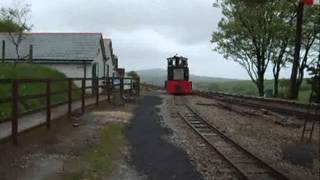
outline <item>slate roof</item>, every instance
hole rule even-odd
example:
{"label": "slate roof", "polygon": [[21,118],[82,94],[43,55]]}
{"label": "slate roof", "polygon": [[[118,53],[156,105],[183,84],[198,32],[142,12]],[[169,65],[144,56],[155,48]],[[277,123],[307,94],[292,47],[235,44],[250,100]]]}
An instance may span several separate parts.
{"label": "slate roof", "polygon": [[[100,51],[105,51],[104,46],[102,42],[102,33],[27,33],[25,37],[20,46],[20,56],[23,57],[29,55],[29,46],[33,44],[33,59],[36,60],[66,60],[73,61],[94,60],[98,53],[98,49],[100,48]],[[10,40],[10,36],[6,33],[0,33],[0,47],[2,46],[2,40],[6,40],[6,51],[5,51],[7,59],[16,59],[15,47]],[[0,55],[2,54],[2,48],[0,48]]]}

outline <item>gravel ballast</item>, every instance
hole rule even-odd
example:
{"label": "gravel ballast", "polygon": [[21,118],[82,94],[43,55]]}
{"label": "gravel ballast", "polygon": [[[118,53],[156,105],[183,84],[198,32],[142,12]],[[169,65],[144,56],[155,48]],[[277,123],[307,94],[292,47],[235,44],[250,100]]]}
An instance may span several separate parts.
{"label": "gravel ballast", "polygon": [[213,99],[209,99],[196,96],[186,96],[187,101],[191,104],[193,108],[197,110],[205,119],[238,142],[244,147],[258,156],[269,162],[280,169],[280,170],[300,179],[319,179],[319,166],[316,162],[319,157],[319,128],[317,125],[312,144],[301,143],[300,140],[302,130],[302,126],[298,127],[289,125],[285,127],[277,122],[282,122],[284,117],[298,125],[303,123],[303,119],[297,119],[295,116],[289,117],[278,116],[272,113],[265,113],[265,111],[260,109],[251,109],[233,104],[228,104],[220,105],[224,103]]}
{"label": "gravel ballast", "polygon": [[162,95],[163,102],[160,107],[160,112],[163,117],[161,122],[163,126],[170,128],[174,132],[169,136],[165,138],[169,141],[185,150],[189,156],[189,157],[198,170],[203,175],[205,179],[210,180],[219,180],[238,179],[238,176],[235,170],[226,162],[223,159],[217,152],[212,151],[198,135],[193,132],[190,128],[178,115],[179,107],[174,103],[173,96],[167,95]]}

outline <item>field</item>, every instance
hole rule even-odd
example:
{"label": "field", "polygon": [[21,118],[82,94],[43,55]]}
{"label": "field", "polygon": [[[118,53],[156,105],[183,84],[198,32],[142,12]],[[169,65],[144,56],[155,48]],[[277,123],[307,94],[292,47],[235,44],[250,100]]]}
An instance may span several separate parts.
{"label": "field", "polygon": [[[242,95],[247,95],[258,96],[257,87],[249,80],[242,80],[222,78],[212,77],[199,76],[190,74],[190,79],[193,83],[193,88],[198,90],[211,91],[217,91],[221,92],[237,94]],[[141,70],[137,72],[141,78],[141,81],[145,83],[163,87],[165,81],[167,77],[167,71],[163,69],[148,69],[146,70]],[[304,102],[308,102],[311,90],[310,91],[311,87],[306,80],[302,84],[299,96],[299,101]],[[279,98],[286,98],[288,83],[289,83],[288,79],[281,79],[279,82]],[[265,93],[267,97],[272,97],[273,91],[273,80],[265,80]]]}
{"label": "field", "polygon": [[[4,64],[0,64],[0,79],[24,79],[28,78],[37,79],[49,78],[54,79],[59,79],[66,78],[64,74],[52,69],[38,65],[32,64],[19,64],[15,67],[11,64],[2,63]],[[44,83],[24,83],[19,85],[19,91],[18,89],[19,96],[30,95],[41,94],[46,92],[46,87]],[[39,98],[35,99],[23,99],[19,100],[19,112],[25,112],[44,107],[45,103],[45,98]],[[10,116],[11,110],[11,102],[3,103],[0,102],[0,119],[2,119]],[[11,97],[11,85],[8,83],[0,83],[0,98],[6,98]],[[54,82],[51,87],[52,87],[51,92],[63,91],[67,90],[68,86],[67,82]],[[52,104],[54,104],[68,100],[67,99],[67,93],[61,93],[63,94],[52,95]],[[80,91],[77,90],[72,93],[74,98],[78,98],[80,95]]]}
{"label": "field", "polygon": [[[249,80],[240,80],[236,81],[230,81],[222,82],[210,83],[198,82],[194,82],[194,88],[199,90],[214,91],[244,95],[258,96],[258,92],[256,86]],[[311,86],[308,84],[306,80],[305,80],[302,85],[300,91],[298,100],[302,102],[308,102],[311,90]],[[286,98],[287,88],[288,84],[288,80],[286,79],[281,79],[279,83],[279,98]],[[273,91],[273,80],[266,80],[265,83],[265,93],[267,97],[272,97]]]}

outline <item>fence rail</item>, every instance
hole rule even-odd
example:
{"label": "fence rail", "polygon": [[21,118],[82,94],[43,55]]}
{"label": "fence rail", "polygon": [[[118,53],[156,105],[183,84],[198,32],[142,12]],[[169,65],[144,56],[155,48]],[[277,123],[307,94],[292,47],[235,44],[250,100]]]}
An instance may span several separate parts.
{"label": "fence rail", "polygon": [[[81,100],[81,112],[84,113],[85,107],[86,97],[95,97],[95,103],[97,106],[101,95],[106,95],[109,102],[112,95],[117,91],[122,98],[125,93],[129,93],[132,95],[140,95],[140,80],[138,79],[119,77],[113,77],[111,78],[76,78],[54,79],[0,79],[0,85],[10,86],[11,93],[10,97],[4,97],[0,98],[0,104],[9,104],[11,112],[9,117],[0,118],[0,124],[11,121],[11,134],[14,145],[18,143],[18,119],[24,116],[46,110],[46,125],[49,129],[51,125],[51,110],[58,106],[68,104],[68,117],[71,118],[72,108],[72,102]],[[20,91],[22,86],[26,84],[34,84],[36,83],[42,85],[45,92],[37,93],[39,94],[30,94],[22,95]],[[43,98],[43,102],[40,106],[27,111],[21,111],[20,105],[21,101],[31,100]],[[68,97],[63,99],[65,100],[58,102],[54,102],[52,97],[57,95],[65,95]],[[65,86],[63,90],[53,91],[53,85],[58,82],[63,83],[58,86]],[[74,82],[80,81],[80,85],[76,86]],[[125,86],[130,86],[130,89],[125,89]],[[87,86],[88,81],[93,85]],[[74,93],[78,97],[73,97]],[[127,79],[129,82],[124,83]]]}

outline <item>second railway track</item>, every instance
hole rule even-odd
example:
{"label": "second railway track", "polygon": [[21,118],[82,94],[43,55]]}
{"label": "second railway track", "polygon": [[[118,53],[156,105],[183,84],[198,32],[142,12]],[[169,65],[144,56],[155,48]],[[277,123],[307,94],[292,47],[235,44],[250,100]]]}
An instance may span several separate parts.
{"label": "second railway track", "polygon": [[276,169],[253,154],[244,148],[236,142],[227,136],[216,127],[210,124],[196,111],[181,97],[174,97],[175,104],[179,106],[178,114],[204,141],[227,161],[237,172],[242,179],[255,180],[289,180],[290,178],[280,172]]}

